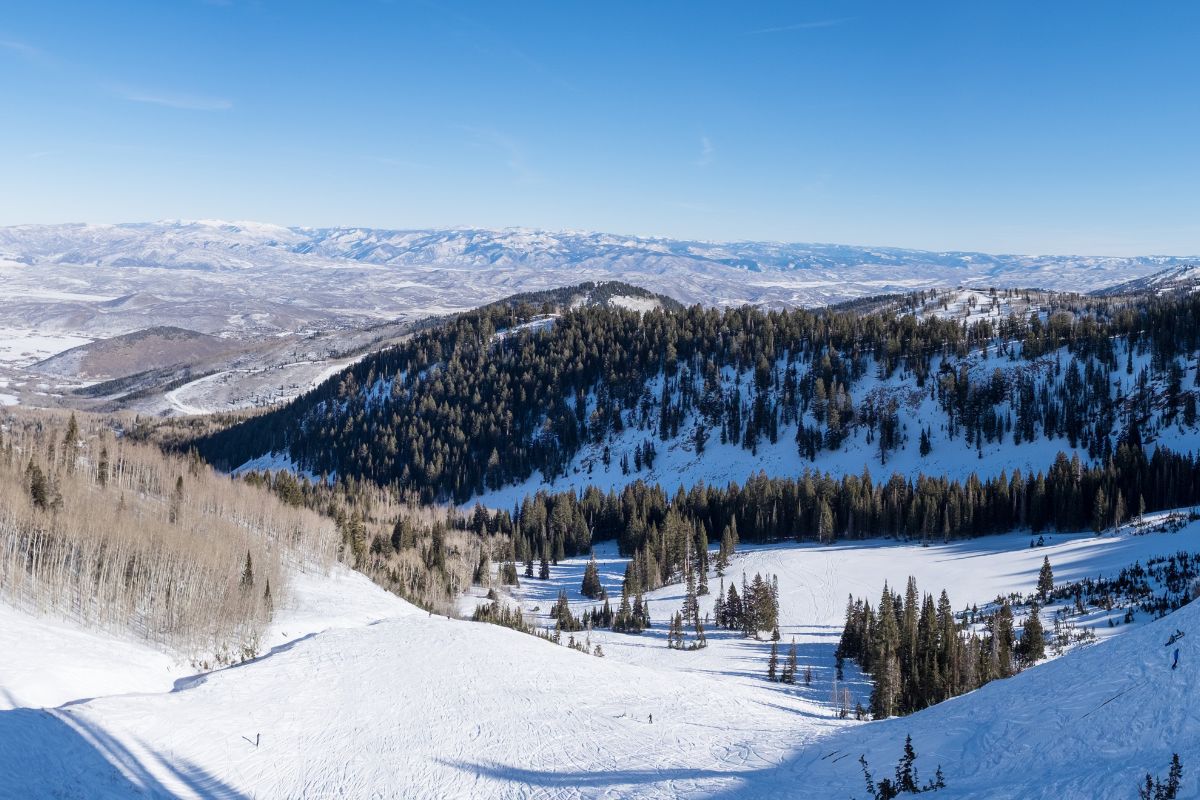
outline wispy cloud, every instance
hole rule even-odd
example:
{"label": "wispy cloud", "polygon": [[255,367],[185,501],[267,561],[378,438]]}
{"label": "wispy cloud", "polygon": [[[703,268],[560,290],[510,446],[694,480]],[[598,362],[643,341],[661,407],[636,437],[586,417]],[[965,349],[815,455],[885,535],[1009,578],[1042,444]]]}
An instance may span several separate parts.
{"label": "wispy cloud", "polygon": [[700,136],[700,154],[698,158],[694,163],[696,166],[705,167],[712,163],[715,153],[715,149],[711,141],[708,136]]}
{"label": "wispy cloud", "polygon": [[518,183],[535,183],[541,180],[541,175],[529,165],[525,157],[524,148],[514,139],[505,133],[496,129],[471,126],[459,126],[471,136],[475,146],[499,150],[503,155],[506,166],[512,171]]}
{"label": "wispy cloud", "polygon": [[564,77],[560,69],[549,66],[478,20],[449,7],[426,0],[421,4],[454,21],[455,25],[455,32],[473,41],[473,48],[479,53],[512,59],[521,63],[544,80],[569,91],[578,91],[576,86]]}
{"label": "wispy cloud", "polygon": [[847,22],[852,21],[855,17],[843,17],[797,23],[748,31],[748,35],[755,35],[814,29],[835,27]]}
{"label": "wispy cloud", "polygon": [[37,64],[49,75],[92,91],[99,91],[127,101],[150,104],[175,109],[195,111],[229,111],[233,106],[232,102],[225,98],[140,87],[126,83],[108,82],[95,78],[92,70],[60,59],[33,45],[13,38],[0,38],[0,50],[8,51]]}
{"label": "wispy cloud", "polygon": [[156,105],[180,110],[201,111],[221,111],[230,110],[233,106],[231,101],[221,98],[145,89],[121,85],[111,85],[107,88],[114,94],[128,101]]}
{"label": "wispy cloud", "polygon": [[21,41],[10,39],[0,39],[0,48],[9,51],[29,60],[39,60],[44,58],[44,53],[38,48]]}
{"label": "wispy cloud", "polygon": [[418,169],[422,170],[431,168],[429,164],[406,159],[391,157],[374,156],[370,159],[382,165],[400,168],[409,169]]}

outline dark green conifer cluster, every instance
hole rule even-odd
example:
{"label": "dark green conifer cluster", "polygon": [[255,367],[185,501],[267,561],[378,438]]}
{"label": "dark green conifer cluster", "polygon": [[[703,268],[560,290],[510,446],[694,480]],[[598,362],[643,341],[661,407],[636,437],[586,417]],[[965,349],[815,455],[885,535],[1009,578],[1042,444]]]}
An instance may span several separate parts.
{"label": "dark green conifer cluster", "polygon": [[879,604],[874,610],[868,601],[851,599],[847,607],[846,622],[837,651],[838,660],[853,658],[873,679],[870,713],[877,719],[908,714],[979,687],[994,679],[1007,677],[1045,655],[1045,640],[1036,602],[1031,608],[1032,620],[1025,625],[1021,638],[1017,637],[1012,606],[1003,597],[993,613],[972,615],[970,622],[982,622],[983,632],[977,634],[965,620],[958,620],[944,589],[936,603],[931,595],[919,596],[915,579],[909,578],[904,596],[893,592],[885,585]]}

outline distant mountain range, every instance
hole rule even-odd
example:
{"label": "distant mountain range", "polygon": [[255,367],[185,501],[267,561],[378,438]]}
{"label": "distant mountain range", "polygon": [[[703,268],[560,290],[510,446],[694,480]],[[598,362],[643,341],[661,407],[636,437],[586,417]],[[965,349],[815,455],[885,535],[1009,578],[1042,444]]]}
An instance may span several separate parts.
{"label": "distant mountain range", "polygon": [[[586,281],[622,280],[691,303],[730,305],[749,303],[777,307],[818,306],[870,295],[958,285],[1025,287],[1088,292],[1198,262],[1200,258],[1004,255],[836,245],[757,242],[713,243],[583,232],[554,232],[520,229],[387,230],[364,228],[292,228],[249,222],[165,221],[113,225],[73,224],[0,228],[0,277],[10,289],[9,300],[34,299],[79,303],[147,294],[167,301],[204,301],[203,321],[187,326],[209,333],[291,329],[294,325],[365,318],[408,318],[465,309],[518,292],[539,290]],[[141,324],[177,324],[176,319],[143,319]],[[67,316],[78,322],[90,312],[76,308]]]}

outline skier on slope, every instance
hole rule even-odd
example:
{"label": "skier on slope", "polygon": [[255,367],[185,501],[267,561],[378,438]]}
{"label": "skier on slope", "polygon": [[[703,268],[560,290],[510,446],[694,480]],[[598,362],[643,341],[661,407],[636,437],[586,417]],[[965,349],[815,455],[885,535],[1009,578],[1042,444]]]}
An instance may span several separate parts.
{"label": "skier on slope", "polygon": [[1178,667],[1179,659],[1179,650],[1177,647],[1174,652],[1174,660],[1172,666],[1172,670],[1174,670]]}

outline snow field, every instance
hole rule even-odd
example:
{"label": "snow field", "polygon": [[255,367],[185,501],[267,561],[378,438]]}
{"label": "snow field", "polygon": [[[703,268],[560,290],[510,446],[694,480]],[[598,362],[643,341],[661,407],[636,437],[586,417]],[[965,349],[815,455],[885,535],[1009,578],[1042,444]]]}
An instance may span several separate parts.
{"label": "snow field", "polygon": [[[885,579],[898,588],[913,574],[924,592],[947,588],[956,607],[1033,587],[1043,557],[1049,555],[1059,581],[1107,573],[1152,556],[1200,548],[1200,522],[1174,533],[1051,536],[1045,547],[1029,548],[1029,536],[1018,534],[929,546],[881,541],[743,548],[727,571],[727,582],[758,571],[779,574],[783,644],[798,640],[801,668],[813,666],[814,686],[770,684],[764,677],[768,644],[709,629],[709,647],[694,653],[666,649],[664,622],[682,603],[682,586],[670,585],[648,595],[655,627],[639,636],[591,632],[606,654],[602,659],[499,627],[429,616],[346,569],[295,575],[257,660],[197,677],[182,677],[142,648],[110,642],[100,649],[96,637],[9,610],[0,618],[0,645],[28,643],[7,653],[0,684],[12,708],[0,712],[0,796],[127,797],[133,795],[199,797],[823,797],[862,796],[857,754],[866,752],[878,777],[890,774],[907,732],[912,730],[924,776],[942,763],[949,788],[938,797],[1127,797],[1143,768],[1163,773],[1173,746],[1193,765],[1200,719],[1185,700],[1195,688],[1189,672],[1168,673],[1162,641],[1177,626],[1190,628],[1180,660],[1196,662],[1200,630],[1191,633],[1198,605],[1155,623],[1121,626],[1113,641],[1093,645],[910,717],[873,724],[836,720],[827,705],[846,594],[877,598]],[[550,582],[524,578],[516,599],[543,615],[565,587],[576,611],[595,605],[578,594],[586,558],[554,565]],[[601,579],[616,599],[624,564],[610,544],[596,548]],[[850,664],[846,676],[856,699],[866,700],[868,685]],[[702,611],[711,612],[712,595],[701,599]]]}

